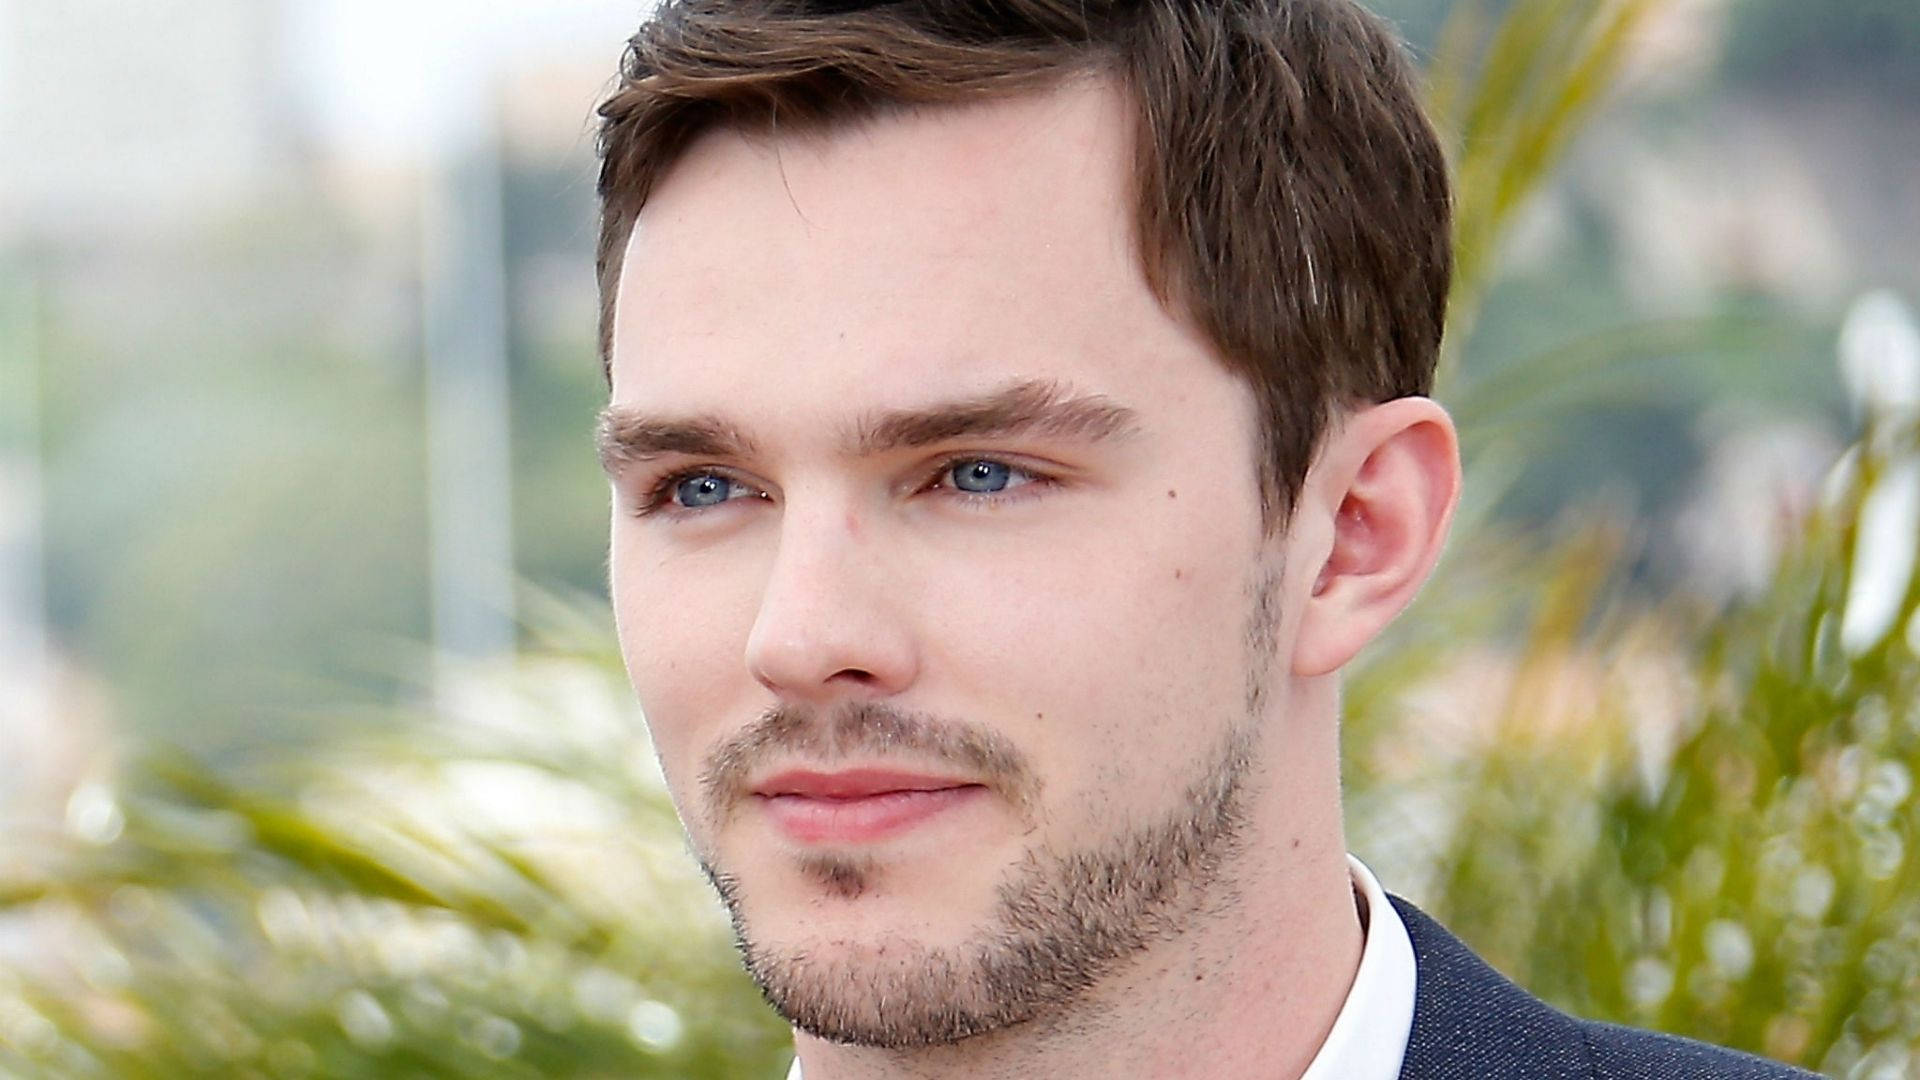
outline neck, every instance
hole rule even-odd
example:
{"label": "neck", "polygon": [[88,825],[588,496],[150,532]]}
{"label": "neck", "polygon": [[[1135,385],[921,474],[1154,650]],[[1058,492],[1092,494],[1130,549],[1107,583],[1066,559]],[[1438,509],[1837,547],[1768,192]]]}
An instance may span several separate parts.
{"label": "neck", "polygon": [[795,1040],[806,1080],[905,1080],[909,1078],[1006,1078],[1044,1076],[1066,1080],[1144,1075],[1174,1080],[1256,1075],[1298,1080],[1324,1042],[1353,984],[1363,941],[1341,830],[1336,767],[1324,777],[1281,777],[1258,794],[1246,845],[1234,872],[1173,937],[1159,943],[1056,1015],[942,1047],[902,1051],[846,1046],[799,1034]]}

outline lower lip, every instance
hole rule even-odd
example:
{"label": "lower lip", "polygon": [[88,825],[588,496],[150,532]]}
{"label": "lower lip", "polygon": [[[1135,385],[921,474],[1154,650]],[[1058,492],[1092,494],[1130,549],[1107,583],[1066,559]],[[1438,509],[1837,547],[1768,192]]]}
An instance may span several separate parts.
{"label": "lower lip", "polygon": [[761,796],[762,802],[778,826],[795,842],[810,845],[839,845],[872,843],[903,833],[939,815],[961,807],[986,791],[979,784],[934,790],[898,790],[851,798],[830,798],[795,795]]}

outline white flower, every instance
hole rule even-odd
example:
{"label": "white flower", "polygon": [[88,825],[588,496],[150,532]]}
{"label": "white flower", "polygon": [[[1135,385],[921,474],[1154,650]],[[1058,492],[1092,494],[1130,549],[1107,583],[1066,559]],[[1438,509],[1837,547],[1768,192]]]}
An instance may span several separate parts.
{"label": "white flower", "polygon": [[1846,316],[1838,343],[1841,374],[1857,412],[1865,414],[1909,412],[1920,408],[1920,328],[1911,309],[1895,292],[1881,289],[1859,298]]}
{"label": "white flower", "polygon": [[1878,645],[1899,619],[1914,569],[1916,543],[1920,543],[1920,459],[1909,458],[1891,463],[1862,501],[1853,564],[1840,630],[1842,648],[1856,656]]}

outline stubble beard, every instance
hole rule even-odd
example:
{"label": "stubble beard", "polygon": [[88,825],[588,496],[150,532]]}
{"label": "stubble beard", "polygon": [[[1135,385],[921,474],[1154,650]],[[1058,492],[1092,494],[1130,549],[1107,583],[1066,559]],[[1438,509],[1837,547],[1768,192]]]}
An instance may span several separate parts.
{"label": "stubble beard", "polygon": [[[1279,576],[1277,568],[1252,583],[1246,713],[1220,737],[1198,774],[1164,814],[1083,849],[1066,852],[1032,847],[998,884],[993,912],[966,943],[941,949],[904,938],[781,948],[756,937],[748,923],[737,879],[703,858],[702,864],[728,911],[745,967],[773,1008],[795,1028],[828,1041],[877,1049],[912,1050],[947,1045],[1063,1012],[1157,943],[1175,940],[1234,902],[1228,873],[1242,847],[1260,727],[1257,719],[1267,691]],[[877,870],[869,861],[850,857],[824,856],[805,861],[799,869],[830,895],[850,900],[867,890]],[[858,738],[863,721],[886,729],[885,740],[911,742],[923,729],[920,719],[869,703],[834,721],[835,742]],[[1018,755],[1001,759],[1015,781],[1023,779]],[[768,718],[796,729],[804,720],[781,713]],[[961,755],[978,761],[986,749],[975,745]],[[1014,754],[1009,747],[994,743],[993,753]]]}

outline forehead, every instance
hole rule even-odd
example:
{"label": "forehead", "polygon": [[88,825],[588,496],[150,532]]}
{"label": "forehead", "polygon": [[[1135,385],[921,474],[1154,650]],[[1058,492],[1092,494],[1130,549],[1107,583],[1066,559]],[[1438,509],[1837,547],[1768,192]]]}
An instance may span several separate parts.
{"label": "forehead", "polygon": [[816,406],[909,406],[921,399],[971,393],[1017,378],[1053,378],[1096,393],[1176,393],[1181,380],[1226,378],[1203,341],[1161,307],[1142,273],[1133,224],[1131,127],[1122,97],[1102,81],[1087,77],[1050,90],[973,104],[904,111],[824,131],[755,137],[724,129],[701,136],[662,181],[636,222],[624,259],[613,325],[614,403],[751,412],[758,404],[787,417]]}

